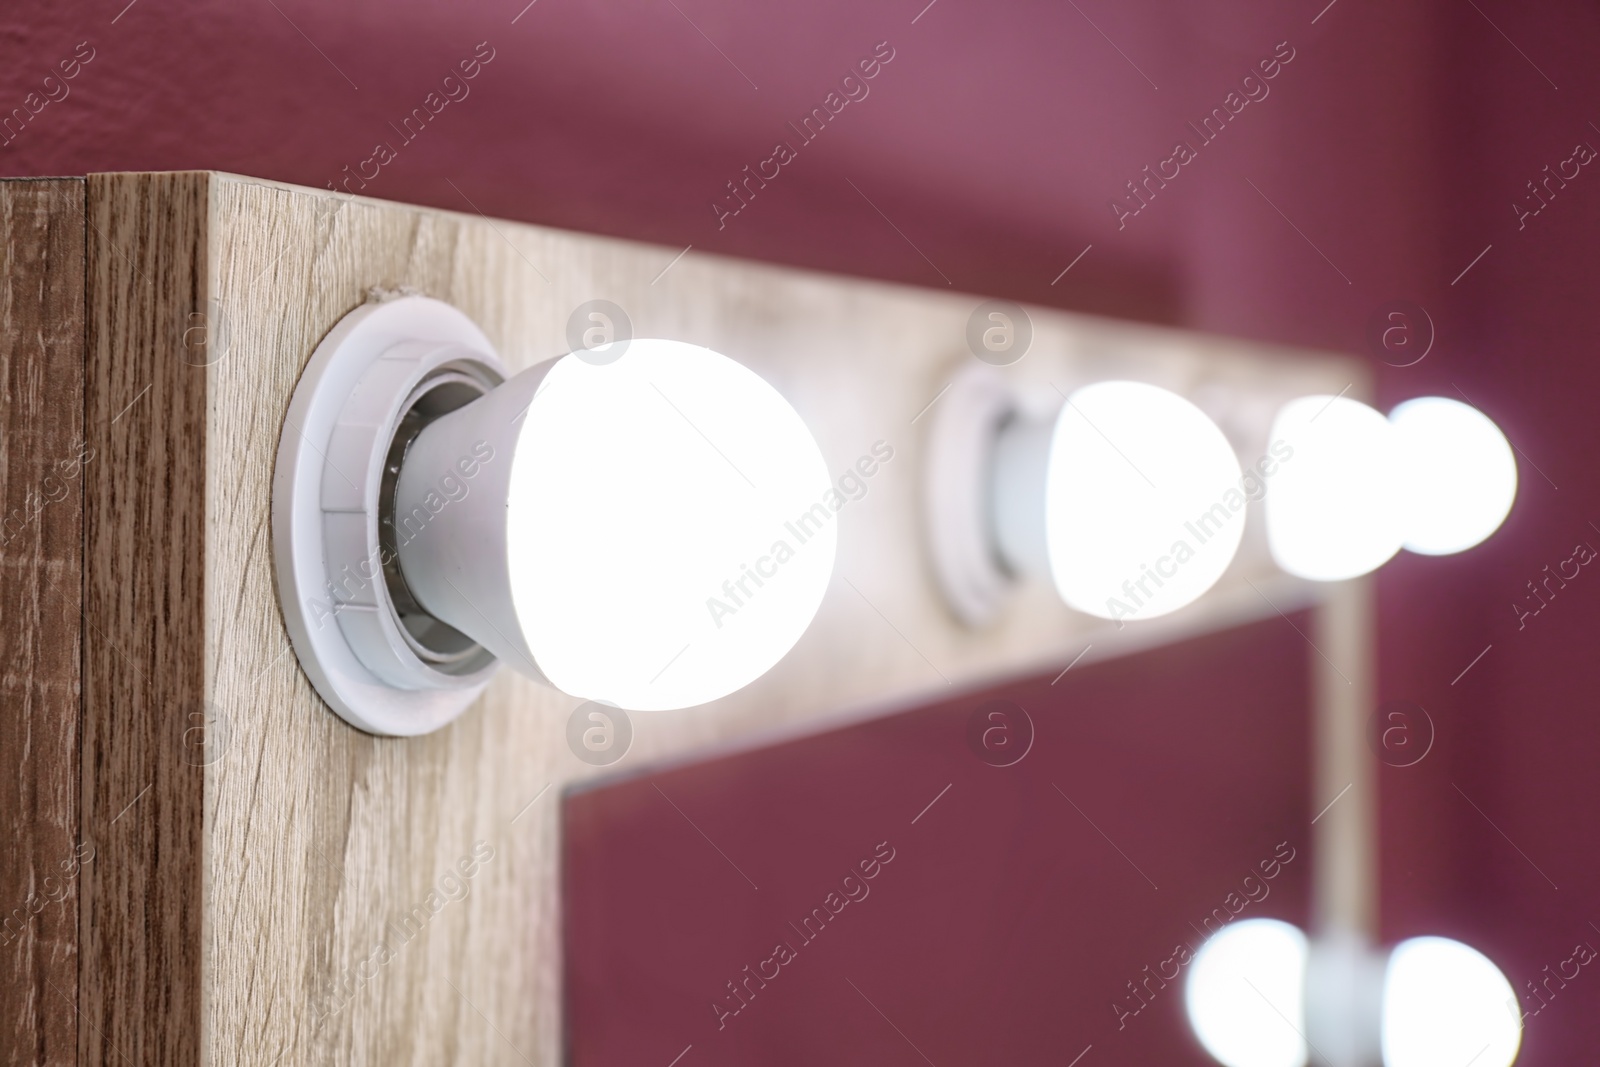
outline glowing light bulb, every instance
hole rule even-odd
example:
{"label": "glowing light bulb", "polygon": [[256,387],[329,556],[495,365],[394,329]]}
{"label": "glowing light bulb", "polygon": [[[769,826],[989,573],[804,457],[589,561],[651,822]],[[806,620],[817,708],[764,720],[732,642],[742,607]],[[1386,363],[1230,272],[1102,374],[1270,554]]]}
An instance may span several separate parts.
{"label": "glowing light bulb", "polygon": [[837,543],[836,517],[847,499],[831,482],[818,446],[795,410],[758,375],[714,351],[678,341],[631,339],[580,350],[509,377],[488,336],[459,309],[414,294],[365,304],[340,320],[312,353],[286,414],[274,472],[272,534],[279,601],[300,665],[330,708],[355,727],[380,735],[413,736],[440,729],[467,711],[503,664],[585,699],[629,710],[666,710],[708,702],[743,687],[779,661],[807,629],[829,584]]}
{"label": "glowing light bulb", "polygon": [[1510,509],[1517,491],[1517,465],[1506,438],[1489,418],[1470,406],[1448,398],[1422,397],[1399,404],[1389,416],[1396,441],[1396,472],[1402,484],[1404,548],[1430,556],[1460,552],[1483,541],[1500,526]]}
{"label": "glowing light bulb", "polygon": [[1265,503],[1269,547],[1275,561],[1285,571],[1307,579],[1330,581],[1355,577],[1379,567],[1400,549],[1402,537],[1401,487],[1394,471],[1395,435],[1387,419],[1367,405],[1344,397],[1306,396],[1285,403],[1274,420],[1270,441],[1292,449],[1292,458],[1285,460],[1270,485]]}
{"label": "glowing light bulb", "polygon": [[1057,416],[1048,446],[1044,508],[1049,569],[1058,591],[1069,607],[1104,618],[1148,618],[1167,614],[1192,602],[1212,586],[1231,563],[1242,536],[1247,501],[1236,456],[1224,435],[1200,409],[1180,396],[1150,384],[1107,380],[1075,390]]}
{"label": "glowing light bulb", "polygon": [[1424,937],[1403,941],[1391,954],[1387,968],[1382,1008],[1381,1045],[1385,1067],[1458,1067],[1469,1062],[1475,1067],[1508,1067],[1515,1060],[1520,1044],[1521,1028],[1516,996],[1505,976],[1488,958],[1465,944],[1440,937]]}
{"label": "glowing light bulb", "polygon": [[542,677],[564,692],[634,710],[664,710],[700,704],[733,692],[763,674],[788,652],[808,626],[829,583],[836,549],[838,499],[816,443],[795,410],[758,375],[709,349],[676,341],[635,339],[613,360],[603,346],[537,367],[424,429],[408,453],[399,481],[399,519],[465,455],[485,444],[494,456],[477,464],[500,481],[444,504],[435,519],[398,548],[406,579],[423,607],[488,648],[511,666]]}
{"label": "glowing light bulb", "polygon": [[1185,989],[1185,1004],[1191,1027],[1207,1052],[1226,1067],[1304,1067],[1308,1053],[1305,1037],[1305,985],[1309,947],[1305,934],[1290,924],[1268,918],[1234,922],[1206,941],[1192,963]]}

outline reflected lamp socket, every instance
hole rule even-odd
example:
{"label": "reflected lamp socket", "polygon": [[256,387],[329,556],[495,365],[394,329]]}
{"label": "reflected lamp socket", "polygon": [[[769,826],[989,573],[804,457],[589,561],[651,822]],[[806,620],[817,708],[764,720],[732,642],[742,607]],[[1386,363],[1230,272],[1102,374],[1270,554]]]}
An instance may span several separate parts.
{"label": "reflected lamp socket", "polygon": [[[351,724],[375,734],[414,735],[438,729],[465,711],[502,664],[574,696],[634,711],[669,710],[705,703],[740,689],[778,663],[809,626],[831,578],[837,539],[832,523],[773,562],[785,521],[821,500],[832,486],[820,450],[797,411],[763,378],[726,356],[680,341],[636,339],[597,345],[509,375],[484,333],[462,312],[435,299],[409,295],[351,311],[321,342],[301,377],[284,423],[274,477],[273,534],[280,604],[299,661],[324,701]],[[770,564],[753,586],[747,577],[762,558]]]}

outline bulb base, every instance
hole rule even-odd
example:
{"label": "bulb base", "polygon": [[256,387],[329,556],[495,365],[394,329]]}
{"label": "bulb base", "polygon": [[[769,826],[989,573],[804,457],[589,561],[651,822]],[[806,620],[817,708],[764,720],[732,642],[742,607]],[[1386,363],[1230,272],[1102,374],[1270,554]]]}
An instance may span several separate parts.
{"label": "bulb base", "polygon": [[532,403],[555,359],[522,372],[503,385],[424,427],[404,454],[395,490],[393,524],[400,567],[406,586],[427,613],[471,637],[515,669],[542,682],[548,681],[535,663],[514,608],[508,536],[508,507],[517,442]]}
{"label": "bulb base", "polygon": [[986,511],[990,519],[995,549],[1007,571],[1014,576],[1047,580],[1051,579],[1046,514],[1049,463],[1056,419],[1040,419],[1015,411],[999,429],[993,445],[990,474],[990,497]]}

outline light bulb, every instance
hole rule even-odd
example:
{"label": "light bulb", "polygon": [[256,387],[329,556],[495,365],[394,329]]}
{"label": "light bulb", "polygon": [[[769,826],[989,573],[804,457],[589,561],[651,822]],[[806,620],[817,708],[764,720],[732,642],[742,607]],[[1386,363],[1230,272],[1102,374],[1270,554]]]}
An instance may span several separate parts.
{"label": "light bulb", "polygon": [[1397,474],[1402,485],[1404,547],[1416,553],[1436,555],[1460,552],[1483,541],[1501,525],[1517,493],[1517,465],[1506,438],[1489,418],[1468,405],[1443,397],[1421,397],[1399,404],[1388,416],[1395,436]]}
{"label": "light bulb", "polygon": [[1509,1067],[1519,1050],[1521,1031],[1516,995],[1504,975],[1487,957],[1463,943],[1439,937],[1424,937],[1403,941],[1391,954],[1387,967],[1383,1000],[1381,1034],[1383,1062],[1389,1067]]}
{"label": "light bulb", "polygon": [[971,626],[989,623],[1018,578],[1048,579],[1069,607],[1106,619],[1153,618],[1178,610],[1204,594],[1230,565],[1241,541],[1248,503],[1261,494],[1260,478],[1243,476],[1228,439],[1206,414],[1185,398],[1154,385],[1117,379],[1082,386],[1046,413],[989,367],[969,367],[952,380],[934,413],[929,434],[925,497],[931,563],[951,608]]}
{"label": "light bulb", "polygon": [[1397,553],[1402,541],[1401,492],[1394,470],[1395,434],[1382,414],[1357,401],[1337,396],[1306,396],[1288,402],[1277,413],[1269,440],[1290,451],[1272,480],[1265,501],[1268,542],[1273,558],[1285,572],[1311,580],[1328,581],[1352,578],[1375,569]]}
{"label": "light bulb", "polygon": [[[830,581],[837,540],[835,493],[818,447],[798,414],[766,381],[736,362],[705,348],[676,341],[634,339],[614,359],[605,346],[538,366],[424,428],[406,455],[399,477],[395,513],[399,559],[405,582],[423,608],[517,667],[570,694],[634,710],[665,710],[705,703],[744,687],[779,661],[806,630]],[[464,459],[481,473],[454,501],[443,487],[463,483]]]}
{"label": "light bulb", "polygon": [[1192,1029],[1209,1054],[1227,1067],[1303,1067],[1309,1055],[1305,1038],[1305,985],[1309,947],[1305,935],[1291,924],[1272,919],[1250,919],[1228,925],[1208,940],[1194,958],[1185,987],[1185,1006]]}
{"label": "light bulb", "polygon": [[1150,384],[1107,380],[1075,390],[1057,416],[1049,445],[1044,506],[1049,569],[1059,594],[1071,608],[1105,618],[1148,618],[1167,614],[1192,602],[1212,586],[1233,559],[1243,532],[1246,502],[1237,459],[1225,436],[1199,408],[1180,396]]}
{"label": "light bulb", "polygon": [[329,707],[358,729],[402,737],[438,730],[465,712],[504,663],[580,698],[631,710],[663,710],[697,705],[734,692],[770,669],[799,639],[817,610],[831,577],[843,494],[831,484],[819,448],[795,410],[766,381],[732,360],[702,347],[670,340],[632,340],[576,352],[508,377],[489,339],[465,314],[443,302],[415,295],[367,303],[346,315],[324,338],[305,367],[285,418],[274,474],[273,545],[280,606],[301,666]]}

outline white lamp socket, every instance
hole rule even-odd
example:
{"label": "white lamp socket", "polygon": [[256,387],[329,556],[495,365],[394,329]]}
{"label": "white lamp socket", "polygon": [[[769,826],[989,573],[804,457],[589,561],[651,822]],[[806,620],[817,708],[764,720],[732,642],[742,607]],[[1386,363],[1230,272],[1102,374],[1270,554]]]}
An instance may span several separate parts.
{"label": "white lamp socket", "polygon": [[467,316],[444,303],[417,295],[357,307],[337,324],[314,350],[287,411],[274,472],[272,528],[279,598],[289,636],[304,670],[323,699],[352,725],[375,734],[414,735],[438,729],[462,713],[480,693],[497,667],[491,651],[414,603],[400,575],[401,561],[383,524],[408,444],[426,424],[495,390],[506,373],[489,340]]}

